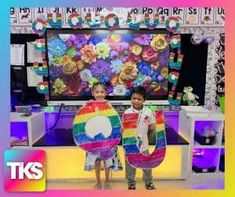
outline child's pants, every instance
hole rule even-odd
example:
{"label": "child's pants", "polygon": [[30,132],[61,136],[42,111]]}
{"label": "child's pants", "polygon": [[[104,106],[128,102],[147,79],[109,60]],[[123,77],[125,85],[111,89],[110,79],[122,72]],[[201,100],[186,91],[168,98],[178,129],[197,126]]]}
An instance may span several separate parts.
{"label": "child's pants", "polygon": [[[126,178],[128,182],[128,184],[133,184],[133,183],[135,184],[136,183],[135,178],[136,172],[136,168],[132,167],[128,162],[129,161],[125,160],[125,168]],[[143,181],[146,183],[152,183],[152,178],[153,180],[152,173],[152,169],[143,169]]]}

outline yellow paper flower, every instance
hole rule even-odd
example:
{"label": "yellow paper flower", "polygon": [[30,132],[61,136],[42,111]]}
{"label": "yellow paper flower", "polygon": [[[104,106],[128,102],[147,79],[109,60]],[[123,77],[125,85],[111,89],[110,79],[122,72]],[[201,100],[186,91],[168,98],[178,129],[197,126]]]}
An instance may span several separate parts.
{"label": "yellow paper flower", "polygon": [[121,35],[116,33],[115,33],[110,36],[110,37],[112,41],[116,42],[120,42],[121,38]]}
{"label": "yellow paper flower", "polygon": [[90,64],[96,61],[95,48],[93,45],[86,45],[81,49],[80,53],[81,51],[81,59],[85,62]]}
{"label": "yellow paper flower", "polygon": [[83,60],[78,60],[76,64],[78,70],[82,70],[85,66],[85,64]]}
{"label": "yellow paper flower", "polygon": [[69,75],[70,75],[76,72],[77,70],[76,62],[75,62],[71,60],[67,62],[65,63],[67,64],[63,64],[63,73]]}
{"label": "yellow paper flower", "polygon": [[125,63],[121,70],[121,72],[119,76],[119,80],[122,84],[123,83],[126,81],[133,80],[137,77],[138,71],[136,64],[132,62],[129,61]]}
{"label": "yellow paper flower", "polygon": [[165,36],[159,34],[159,35],[154,36],[150,44],[152,48],[156,51],[162,50],[166,48],[168,45],[166,41]]}
{"label": "yellow paper flower", "polygon": [[66,64],[71,61],[72,61],[72,58],[70,56],[66,55],[64,56],[63,56],[62,60],[62,64]]}
{"label": "yellow paper flower", "polygon": [[131,52],[135,55],[137,56],[141,54],[140,53],[142,52],[142,47],[140,45],[136,44],[135,44],[131,46]]}
{"label": "yellow paper flower", "polygon": [[151,69],[155,71],[159,68],[160,64],[159,66],[159,62],[156,62],[151,64]]}
{"label": "yellow paper flower", "polygon": [[166,80],[168,77],[168,68],[167,67],[163,67],[161,70],[161,74]]}
{"label": "yellow paper flower", "polygon": [[67,88],[67,87],[64,83],[64,81],[58,78],[54,81],[53,89],[54,87],[55,91],[54,92],[58,94],[62,94]]}
{"label": "yellow paper flower", "polygon": [[105,43],[103,42],[101,42],[97,44],[96,47],[96,53],[98,58],[107,59],[105,58],[109,57],[109,53],[111,48]]}

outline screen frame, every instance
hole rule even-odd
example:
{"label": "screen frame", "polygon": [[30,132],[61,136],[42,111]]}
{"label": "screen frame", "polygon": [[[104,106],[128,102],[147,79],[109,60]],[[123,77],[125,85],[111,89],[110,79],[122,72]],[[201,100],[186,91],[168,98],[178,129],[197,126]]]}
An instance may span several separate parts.
{"label": "screen frame", "polygon": [[[141,28],[138,30],[134,30],[126,28],[119,28],[116,30],[110,30],[105,28],[93,29],[88,28],[78,29],[65,28],[61,29],[51,28],[47,28],[45,34],[46,60],[48,63],[48,82],[49,96],[49,100],[47,101],[48,105],[59,105],[63,103],[63,104],[70,105],[79,105],[83,104],[88,100],[92,99],[92,97],[87,97],[83,99],[79,97],[74,96],[67,98],[64,99],[63,96],[57,96],[57,98],[53,97],[51,94],[52,91],[50,81],[50,73],[49,75],[50,70],[49,63],[47,42],[48,34],[55,32],[57,33],[55,34],[81,34],[97,32],[101,33],[104,32],[114,32],[116,33],[120,31],[123,33],[125,31],[129,33],[140,34],[163,34],[170,35],[170,32],[168,31],[164,28],[157,28],[153,30],[151,30],[147,28]],[[167,86],[168,90],[166,95],[154,97],[155,96],[147,96],[147,101],[144,103],[149,104],[167,105],[169,104],[168,99],[169,85],[169,81],[167,81]],[[130,96],[107,96],[106,98],[113,104],[115,105],[124,104],[129,105],[130,103]],[[169,69],[169,64],[168,67]]]}

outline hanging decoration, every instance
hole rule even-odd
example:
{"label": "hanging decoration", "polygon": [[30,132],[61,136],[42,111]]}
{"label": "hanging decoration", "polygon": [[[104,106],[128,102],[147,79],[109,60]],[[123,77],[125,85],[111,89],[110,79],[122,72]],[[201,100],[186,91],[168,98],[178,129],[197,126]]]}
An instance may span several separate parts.
{"label": "hanging decoration", "polygon": [[58,28],[58,29],[62,28],[61,15],[61,13],[56,13],[56,21],[53,20],[53,14],[52,13],[48,13],[47,15],[47,19],[49,24],[52,28]]}
{"label": "hanging decoration", "polygon": [[123,134],[122,142],[125,152],[125,156],[129,164],[136,168],[140,168],[149,169],[154,168],[161,164],[161,163],[164,159],[166,150],[166,138],[164,120],[163,112],[161,111],[157,111],[156,114],[156,129],[155,131],[156,135],[155,144],[155,148],[153,152],[149,155],[144,154],[140,152],[139,143],[140,143],[137,137],[137,126],[138,122],[139,114],[135,113],[125,114],[123,116]]}
{"label": "hanging decoration", "polygon": [[47,81],[42,81],[44,82],[41,82],[38,84],[36,89],[38,93],[48,95],[49,94],[48,83]]}
{"label": "hanging decoration", "polygon": [[116,14],[110,13],[112,14],[108,14],[105,18],[104,20],[106,28],[110,30],[113,30],[119,28],[119,19]]}
{"label": "hanging decoration", "polygon": [[177,61],[174,61],[176,54],[176,53],[171,52],[170,55],[169,62],[169,66],[171,69],[180,70],[182,65],[183,58],[183,54],[182,54],[179,52],[178,54]]}
{"label": "hanging decoration", "polygon": [[177,33],[179,30],[180,26],[179,21],[177,17],[170,17],[166,20],[165,25],[167,30],[173,33]]}
{"label": "hanging decoration", "polygon": [[102,20],[97,20],[97,15],[94,20],[92,20],[91,13],[87,13],[85,17],[85,21],[86,20],[89,27],[93,29],[98,29],[100,27],[101,21]]}
{"label": "hanging decoration", "polygon": [[119,116],[115,109],[111,105],[105,101],[89,101],[82,107],[79,110],[76,114],[73,124],[73,135],[75,143],[81,148],[86,151],[93,152],[91,153],[101,154],[102,159],[106,160],[112,156],[111,148],[117,146],[121,139],[121,124]]}
{"label": "hanging decoration", "polygon": [[83,24],[82,18],[77,12],[73,12],[68,18],[68,22],[69,26],[73,28],[73,29],[77,29],[82,28],[82,22]]}
{"label": "hanging decoration", "polygon": [[178,35],[172,35],[170,40],[170,44],[171,48],[176,49],[180,48],[181,46],[181,37],[178,33]]}
{"label": "hanging decoration", "polygon": [[46,21],[42,19],[38,18],[32,23],[32,30],[37,34],[40,36],[44,34],[46,30]]}
{"label": "hanging decoration", "polygon": [[47,63],[45,60],[42,65],[42,67],[41,65],[40,67],[38,62],[34,62],[33,65],[33,69],[36,74],[42,76],[48,76],[48,70]]}
{"label": "hanging decoration", "polygon": [[45,52],[46,48],[45,47],[45,40],[43,37],[42,39],[38,39],[33,42],[34,48],[39,51],[41,52]]}
{"label": "hanging decoration", "polygon": [[150,14],[149,13],[145,13],[144,18],[144,22],[147,28],[151,30],[156,28],[158,26],[159,22],[159,16],[156,12],[154,15],[153,23],[150,23]]}
{"label": "hanging decoration", "polygon": [[128,13],[127,21],[127,25],[128,25],[130,29],[137,30],[139,30],[140,24],[140,22],[136,22],[134,23],[132,18],[131,13]]}
{"label": "hanging decoration", "polygon": [[179,74],[179,73],[175,71],[171,71],[173,72],[170,72],[168,79],[170,83],[172,83],[175,87],[178,82]]}
{"label": "hanging decoration", "polygon": [[191,38],[191,43],[194,45],[198,45],[202,42],[204,38],[203,39],[203,35],[204,34],[200,33],[197,32],[193,34]]}
{"label": "hanging decoration", "polygon": [[169,91],[168,98],[168,102],[172,105],[180,105],[181,101],[181,100],[183,93],[179,93],[179,91],[176,96],[176,99],[173,99],[175,92],[176,91]]}

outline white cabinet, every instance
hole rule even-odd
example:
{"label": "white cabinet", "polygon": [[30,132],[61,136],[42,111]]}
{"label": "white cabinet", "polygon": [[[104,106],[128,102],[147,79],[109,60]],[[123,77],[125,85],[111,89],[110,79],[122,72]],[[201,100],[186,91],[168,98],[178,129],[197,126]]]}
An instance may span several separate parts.
{"label": "white cabinet", "polygon": [[45,134],[45,116],[44,112],[34,112],[29,116],[25,116],[21,113],[13,112],[10,113],[11,131],[11,144],[12,146],[21,145],[26,145],[31,146],[39,139]]}
{"label": "white cabinet", "polygon": [[222,113],[215,111],[210,111],[202,107],[196,106],[182,106],[179,117],[179,132],[190,144],[190,164],[191,166],[189,170],[192,175],[193,172],[200,173],[219,172],[219,166],[221,153],[221,149],[223,148],[222,140],[223,134],[224,120],[224,116]]}

